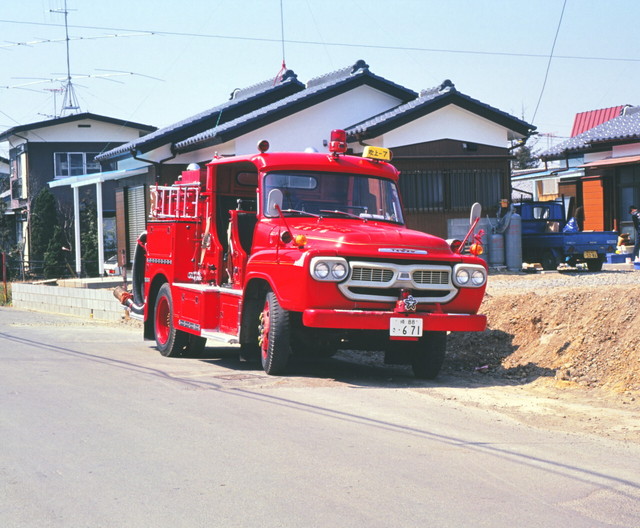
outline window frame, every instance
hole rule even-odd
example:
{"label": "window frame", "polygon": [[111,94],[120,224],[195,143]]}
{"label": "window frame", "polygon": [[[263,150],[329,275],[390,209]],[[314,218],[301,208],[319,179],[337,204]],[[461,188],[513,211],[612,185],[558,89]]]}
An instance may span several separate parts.
{"label": "window frame", "polygon": [[[98,152],[59,151],[54,153],[54,179],[58,180],[80,175],[100,173],[102,169],[99,162],[95,161],[95,157],[100,153]],[[71,156],[82,156],[82,172],[79,174],[72,174]],[[65,156],[66,160],[66,168],[64,170],[67,174],[63,174],[63,168],[59,166],[65,164],[60,157]],[[93,164],[93,168],[89,167]],[[77,168],[73,171],[76,172]]]}

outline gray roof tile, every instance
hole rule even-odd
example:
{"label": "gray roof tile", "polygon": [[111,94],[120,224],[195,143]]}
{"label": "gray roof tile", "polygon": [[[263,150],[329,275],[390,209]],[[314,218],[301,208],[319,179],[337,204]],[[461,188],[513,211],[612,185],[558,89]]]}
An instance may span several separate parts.
{"label": "gray roof tile", "polygon": [[526,135],[537,128],[530,124],[496,108],[468,96],[458,91],[453,83],[447,79],[441,84],[430,89],[421,91],[420,95],[417,99],[410,101],[355,125],[347,129],[347,134],[351,136],[357,135],[362,138],[374,137],[415,119],[419,116],[427,114],[449,104],[455,104],[470,110],[521,134]]}
{"label": "gray roof tile", "polygon": [[259,107],[276,99],[304,89],[304,85],[298,80],[296,74],[288,69],[277,83],[270,79],[243,89],[237,89],[232,92],[229,100],[217,106],[187,118],[100,155],[95,159],[102,160],[120,157],[134,150],[145,152],[188,136],[209,129],[219,123],[223,123],[257,107]]}
{"label": "gray roof tile", "polygon": [[176,143],[175,147],[178,152],[188,151],[207,146],[224,142],[249,130],[254,129],[318,103],[352,87],[362,84],[367,84],[393,95],[404,101],[415,99],[418,94],[413,91],[378,76],[370,72],[366,63],[362,59],[353,65],[313,79],[309,82],[304,90],[266,106],[240,116],[236,119],[219,125]]}
{"label": "gray roof tile", "polygon": [[615,142],[640,139],[640,106],[626,108],[623,115],[614,118],[565,141],[541,153],[540,156],[543,159],[558,159],[571,152],[575,152],[588,150],[591,146],[598,143]]}

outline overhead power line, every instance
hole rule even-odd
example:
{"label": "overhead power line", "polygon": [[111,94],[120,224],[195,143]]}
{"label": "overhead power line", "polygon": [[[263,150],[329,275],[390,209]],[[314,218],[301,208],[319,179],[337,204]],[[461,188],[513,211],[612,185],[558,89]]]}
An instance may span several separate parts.
{"label": "overhead power line", "polygon": [[[402,46],[391,46],[371,44],[338,42],[324,42],[305,40],[286,40],[286,44],[292,44],[319,46],[347,47],[369,49],[390,50],[458,54],[496,56],[535,58],[549,59],[549,54],[469,50],[461,49],[433,48]],[[159,35],[198,38],[208,38],[243,41],[266,42],[280,44],[284,43],[281,38],[265,38],[184,32],[134,29],[126,28],[79,25],[70,25],[69,28],[90,30],[109,31],[119,31]],[[593,61],[629,62],[640,62],[640,58],[626,57],[586,56],[574,55],[554,55],[553,59]],[[60,24],[22,21],[0,19],[0,23],[60,27],[64,27]]]}
{"label": "overhead power line", "polygon": [[[0,49],[6,49],[18,47],[30,47],[34,45],[65,42],[68,40],[66,39],[43,39],[19,42],[11,42],[4,44],[0,44]],[[132,37],[143,36],[150,36],[154,33],[146,32],[139,33],[115,34],[102,35],[87,37],[79,36],[81,37],[69,37],[68,41],[86,40],[90,40],[110,38]]]}
{"label": "overhead power line", "polygon": [[562,9],[558,23],[552,46],[548,59],[544,80],[534,113],[532,118],[532,122],[534,121],[538,111],[545,89],[547,82],[551,64],[551,62],[554,56],[554,52],[562,21],[566,6],[566,0],[564,0]]}

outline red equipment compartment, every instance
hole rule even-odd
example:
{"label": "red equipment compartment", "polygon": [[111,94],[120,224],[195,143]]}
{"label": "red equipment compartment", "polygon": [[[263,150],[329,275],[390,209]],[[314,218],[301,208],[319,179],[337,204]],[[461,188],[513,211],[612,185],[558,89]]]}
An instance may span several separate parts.
{"label": "red equipment compartment", "polygon": [[177,326],[184,328],[184,329],[198,332],[204,329],[216,329],[218,325],[218,321],[220,294],[217,289],[213,289],[206,286],[186,284],[176,284],[172,291],[175,308]]}
{"label": "red equipment compartment", "polygon": [[198,236],[198,223],[194,221],[173,221],[169,222],[150,223],[148,227],[147,248],[147,264],[152,268],[156,265],[169,266],[173,273],[172,277],[167,277],[173,282],[187,282],[188,274],[195,270],[193,261],[195,249],[199,244],[195,244]]}

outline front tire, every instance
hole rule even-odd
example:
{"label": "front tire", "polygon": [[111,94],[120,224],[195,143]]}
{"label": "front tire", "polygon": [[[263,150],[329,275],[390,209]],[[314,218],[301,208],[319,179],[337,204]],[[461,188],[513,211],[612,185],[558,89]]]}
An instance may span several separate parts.
{"label": "front tire", "polygon": [[156,344],[157,348],[163,356],[170,357],[181,356],[188,343],[188,334],[176,329],[173,324],[173,305],[170,285],[166,283],[160,287],[157,295],[154,312],[154,329]]}
{"label": "front tire", "polygon": [[418,342],[411,342],[412,347],[411,352],[411,363],[415,377],[421,379],[435,379],[438,375],[442,367],[445,357],[446,350],[447,332],[426,332]]}
{"label": "front tire", "polygon": [[260,315],[259,336],[259,340],[262,364],[264,371],[270,375],[274,375],[282,373],[286,368],[291,351],[290,334],[290,313],[281,307],[276,296],[273,292],[268,292],[266,296],[263,310]]}

